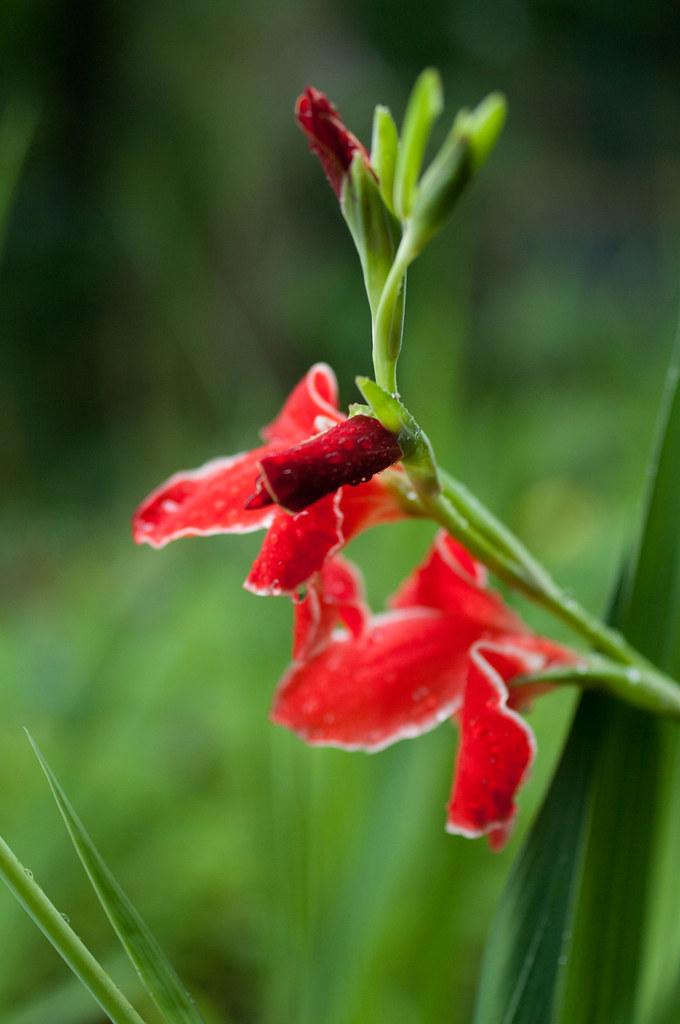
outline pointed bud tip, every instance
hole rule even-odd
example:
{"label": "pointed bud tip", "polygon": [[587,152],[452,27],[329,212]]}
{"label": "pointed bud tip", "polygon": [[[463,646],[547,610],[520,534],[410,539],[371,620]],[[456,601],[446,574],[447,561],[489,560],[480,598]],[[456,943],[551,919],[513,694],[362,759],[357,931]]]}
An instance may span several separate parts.
{"label": "pointed bud tip", "polygon": [[499,92],[489,94],[473,111],[462,110],[455,121],[455,130],[459,138],[466,137],[471,147],[474,169],[478,170],[485,163],[499,136],[507,118],[507,102],[505,96]]}
{"label": "pointed bud tip", "polygon": [[328,180],[340,200],[343,184],[351,165],[355,153],[359,152],[370,169],[370,158],[364,146],[346,127],[340,118],[337,110],[325,94],[314,87],[307,86],[297,100],[295,106],[295,118],[307,138],[311,150],[318,156]]}

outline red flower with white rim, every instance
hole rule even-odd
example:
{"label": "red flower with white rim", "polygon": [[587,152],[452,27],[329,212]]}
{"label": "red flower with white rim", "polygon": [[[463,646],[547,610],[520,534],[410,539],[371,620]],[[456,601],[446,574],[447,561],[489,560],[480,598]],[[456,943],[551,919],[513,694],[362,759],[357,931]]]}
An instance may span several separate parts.
{"label": "red flower with white rim", "polygon": [[[536,745],[530,728],[517,712],[537,691],[509,685],[514,677],[553,665],[574,663],[574,654],[536,635],[486,585],[486,570],[457,542],[441,532],[424,564],[409,578],[392,600],[390,612],[370,616],[364,600],[360,577],[352,567],[337,558],[329,560],[296,606],[294,661],[278,688],[272,712],[273,720],[291,729],[310,744],[336,746],[351,750],[377,751],[399,740],[421,735],[449,717],[457,718],[461,734],[454,785],[448,809],[447,830],[472,837],[488,834],[495,849],[507,840],[516,812],[515,795],[533,761]],[[339,620],[347,630],[334,630]]]}
{"label": "red flower with white rim", "polygon": [[340,118],[337,110],[323,92],[308,86],[296,101],[295,114],[298,122],[308,139],[310,148],[319,158],[325,173],[338,198],[341,198],[344,179],[351,166],[355,153],[361,154],[367,167],[372,170],[368,152],[362,144],[346,127]]}
{"label": "red flower with white rim", "polygon": [[[245,582],[246,588],[258,594],[292,593],[322,567],[326,559],[358,533],[371,526],[401,518],[405,512],[382,478],[372,475],[400,457],[401,453],[393,436],[376,422],[355,424],[370,417],[346,418],[337,407],[337,382],[331,368],[321,363],[314,365],[292,391],[276,419],[261,432],[266,444],[238,455],[213,460],[198,469],[175,474],[146,498],[133,517],[134,541],[159,548],[180,537],[268,530],[263,546]],[[268,480],[267,469],[276,482],[284,479],[286,467],[298,483],[294,494],[286,492],[290,506],[300,509],[294,515],[274,503],[276,483],[264,500],[254,500],[262,491],[263,473]]]}

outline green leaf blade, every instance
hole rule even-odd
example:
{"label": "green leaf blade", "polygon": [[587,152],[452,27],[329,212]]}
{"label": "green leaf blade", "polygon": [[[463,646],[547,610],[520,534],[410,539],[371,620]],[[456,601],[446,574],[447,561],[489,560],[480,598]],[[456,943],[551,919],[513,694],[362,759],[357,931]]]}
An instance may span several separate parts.
{"label": "green leaf blade", "polygon": [[149,994],[168,1024],[204,1024],[196,1007],[157,941],[105,863],[78,817],[60,784],[33,738],[27,733],[30,742],[46,777],[56,803],[77,853],[99,900],[123,947]]}
{"label": "green leaf blade", "polygon": [[[672,1000],[678,986],[680,877],[677,868],[680,852],[680,731],[675,723],[666,722],[601,695],[587,694],[581,699],[559,767],[544,805],[520,854],[493,923],[482,971],[474,1024],[647,1024]],[[671,366],[661,417],[660,443],[651,465],[649,495],[636,555],[617,597],[611,620],[647,657],[676,678],[680,673],[680,397],[677,351]],[[581,806],[578,814],[571,803],[576,795]],[[582,736],[588,737],[587,751],[583,749]]]}
{"label": "green leaf blade", "polygon": [[141,1017],[125,997],[69,924],[35,881],[31,872],[23,867],[6,842],[0,836],[0,878],[81,983],[93,997],[113,1024],[146,1024]]}

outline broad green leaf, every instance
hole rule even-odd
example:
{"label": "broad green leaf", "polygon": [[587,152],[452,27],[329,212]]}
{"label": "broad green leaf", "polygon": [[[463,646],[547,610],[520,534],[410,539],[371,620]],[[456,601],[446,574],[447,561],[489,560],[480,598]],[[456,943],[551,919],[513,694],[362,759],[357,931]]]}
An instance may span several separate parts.
{"label": "broad green leaf", "polygon": [[[560,1020],[576,1023],[596,1021],[646,1022],[672,986],[680,952],[678,857],[680,850],[680,791],[679,782],[680,732],[674,723],[660,721],[617,704],[610,704],[592,786],[591,824],[578,903],[574,907],[574,931]],[[663,404],[661,438],[650,474],[651,483],[646,512],[636,554],[624,585],[616,622],[632,643],[669,674],[680,677],[680,392],[678,388],[678,354],[676,350],[669,373]],[[591,969],[596,956],[599,970]]]}
{"label": "broad green leaf", "polygon": [[61,786],[34,740],[29,735],[29,739],[47,779],[74,846],[100,902],[141,980],[168,1024],[204,1024],[193,1002],[155,938],[106,865],[72,807]]}
{"label": "broad green leaf", "polygon": [[[680,958],[680,876],[680,734],[678,727],[601,695],[587,694],[581,700],[555,779],[513,872],[491,930],[481,976],[475,1024],[645,1024],[672,999]],[[643,653],[671,675],[680,676],[680,401],[677,352],[670,368],[662,415],[660,444],[651,467],[649,497],[635,557],[620,590],[611,619]]]}
{"label": "broad green leaf", "polygon": [[394,185],[394,207],[399,217],[404,220],[410,215],[414,194],[432,127],[443,108],[443,100],[441,83],[438,73],[433,69],[425,69],[417,79],[410,96],[403,122],[397,157]]}

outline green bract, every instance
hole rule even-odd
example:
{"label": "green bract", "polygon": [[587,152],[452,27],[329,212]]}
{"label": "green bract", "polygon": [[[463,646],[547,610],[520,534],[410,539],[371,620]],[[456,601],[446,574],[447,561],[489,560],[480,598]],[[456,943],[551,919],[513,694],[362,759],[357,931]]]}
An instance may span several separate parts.
{"label": "green bract", "polygon": [[395,255],[401,234],[399,224],[384,203],[375,176],[367,166],[361,154],[356,154],[344,181],[341,199],[341,208],[355,243],[361,262],[366,290],[373,315],[377,313],[381,295]]}
{"label": "green bract", "polygon": [[421,73],[414,86],[408,103],[401,134],[396,166],[394,188],[394,200],[395,210],[402,220],[407,219],[411,212],[416,185],[420,172],[427,144],[433,124],[443,109],[443,94],[439,75],[434,69],[427,69]]}
{"label": "green bract", "polygon": [[394,182],[398,144],[398,134],[395,122],[388,108],[378,104],[375,109],[372,134],[371,163],[377,175],[380,191],[384,201],[390,210],[394,213]]}

